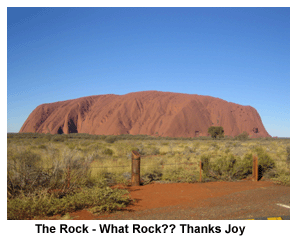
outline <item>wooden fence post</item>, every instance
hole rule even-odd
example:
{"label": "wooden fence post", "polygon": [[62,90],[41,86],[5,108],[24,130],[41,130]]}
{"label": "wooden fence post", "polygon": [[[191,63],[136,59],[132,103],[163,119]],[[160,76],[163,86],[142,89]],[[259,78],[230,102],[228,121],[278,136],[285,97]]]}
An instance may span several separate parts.
{"label": "wooden fence post", "polygon": [[253,176],[253,181],[258,181],[258,158],[255,156],[253,156],[253,168],[252,172]]}
{"label": "wooden fence post", "polygon": [[140,154],[136,151],[132,151],[132,168],[131,181],[131,185],[134,186],[139,186],[140,184]]}

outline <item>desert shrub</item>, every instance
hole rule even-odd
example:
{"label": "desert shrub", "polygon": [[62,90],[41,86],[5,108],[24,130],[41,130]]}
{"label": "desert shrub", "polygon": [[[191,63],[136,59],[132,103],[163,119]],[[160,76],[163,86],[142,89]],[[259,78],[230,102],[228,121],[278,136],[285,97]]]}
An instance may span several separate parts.
{"label": "desert shrub", "polygon": [[131,179],[131,172],[125,172],[123,173],[122,174],[123,178],[128,181],[132,180]]}
{"label": "desert shrub", "polygon": [[131,200],[128,196],[128,191],[120,189],[113,189],[106,186],[102,187],[85,188],[78,192],[58,198],[46,192],[38,195],[24,196],[12,199],[7,201],[7,219],[12,220],[17,220],[32,219],[40,217],[49,216],[60,214],[62,215],[68,212],[73,212],[80,209],[91,207],[91,211],[96,213],[106,211],[110,212],[124,207],[129,204]]}
{"label": "desert shrub", "polygon": [[92,156],[85,156],[81,157],[78,151],[74,150],[64,149],[59,160],[58,158],[54,160],[50,169],[50,188],[68,189],[80,187],[90,185],[90,165],[92,160]]}
{"label": "desert shrub", "polygon": [[266,178],[269,178],[278,184],[285,185],[289,186],[290,184],[290,155],[289,157],[290,152],[290,148],[289,146],[286,148],[287,154],[285,159],[278,162],[275,167],[266,172],[265,175]]}
{"label": "desert shrub", "polygon": [[86,147],[92,144],[92,142],[88,141],[81,141],[80,144],[81,145],[79,146]]}
{"label": "desert shrub", "polygon": [[114,151],[108,148],[107,148],[103,150],[102,153],[102,154],[106,155],[110,155],[110,156],[114,154]]}
{"label": "desert shrub", "polygon": [[199,179],[199,173],[192,170],[188,170],[180,166],[178,168],[172,169],[166,169],[163,173],[162,180],[164,180],[170,182],[186,182],[190,183],[195,182]]}
{"label": "desert shrub", "polygon": [[210,162],[210,156],[202,155],[201,158],[203,174],[205,181],[210,180],[208,181],[215,180],[224,180],[229,181],[242,179],[246,177],[252,173],[252,161],[253,157],[252,154],[246,154],[242,159],[231,154],[229,154],[217,158],[214,162]]}
{"label": "desert shrub", "polygon": [[202,165],[202,169],[205,173],[209,173],[210,167],[211,167],[210,162],[210,156],[208,155],[202,155],[200,158]]}
{"label": "desert shrub", "polygon": [[287,154],[287,158],[286,161],[289,165],[290,161],[290,146],[287,146],[286,150]]}
{"label": "desert shrub", "polygon": [[105,141],[105,142],[109,143],[113,143],[117,140],[117,136],[108,136],[104,139]]}
{"label": "desert shrub", "polygon": [[161,169],[159,168],[154,168],[150,170],[146,170],[144,174],[141,177],[142,181],[143,179],[143,184],[148,184],[152,182],[161,180],[162,178],[162,174],[163,176]]}
{"label": "desert shrub", "polygon": [[255,153],[256,151],[258,158],[258,165],[261,166],[262,172],[264,173],[270,169],[273,169],[275,167],[275,163],[273,159],[270,157],[268,153],[264,151],[265,150],[261,147],[256,147],[254,150]]}
{"label": "desert shrub", "polygon": [[39,147],[37,148],[42,149],[47,149],[47,146],[43,144],[37,146]]}
{"label": "desert shrub", "polygon": [[52,135],[50,134],[45,134],[41,137],[42,139],[42,141],[47,142],[51,140],[52,139]]}
{"label": "desert shrub", "polygon": [[219,149],[219,147],[217,143],[213,142],[212,141],[211,146],[217,149]]}
{"label": "desert shrub", "polygon": [[[101,172],[97,173],[96,178],[95,182],[99,180],[101,181],[99,182],[104,182],[106,185],[111,186],[117,184],[123,184],[127,185],[129,182],[125,173],[121,172],[111,172],[107,170],[102,170]],[[95,178],[94,176],[92,179],[93,181]]]}
{"label": "desert shrub", "polygon": [[218,138],[216,137],[223,138],[224,136],[224,132],[223,127],[219,126],[212,126],[208,128],[208,132],[211,136],[213,138]]}
{"label": "desert shrub", "polygon": [[237,179],[241,179],[245,178],[249,175],[252,174],[252,170],[253,156],[251,153],[246,153],[241,160],[237,160],[234,171],[234,175]]}
{"label": "desert shrub", "polygon": [[181,170],[181,168],[179,171],[179,167],[178,169],[169,169],[171,170],[166,169],[163,173],[162,181],[163,180],[173,182],[178,182],[179,178],[179,174]]}
{"label": "desert shrub", "polygon": [[188,146],[187,146],[185,147],[184,148],[184,154],[193,153],[196,151],[196,148]]}
{"label": "desert shrub", "polygon": [[240,134],[237,136],[236,135],[234,139],[237,140],[243,140],[241,141],[246,140],[249,138],[249,134],[245,131],[244,132]]}
{"label": "desert shrub", "polygon": [[268,179],[272,179],[278,176],[278,170],[275,168],[271,169],[268,170],[268,171],[264,173],[263,177]]}
{"label": "desert shrub", "polygon": [[17,195],[20,191],[29,192],[34,189],[40,186],[44,186],[48,184],[49,180],[48,174],[44,172],[40,165],[41,156],[37,154],[27,150],[23,150],[19,152],[14,152],[11,150],[8,151],[7,176],[7,188],[8,196],[12,196]]}
{"label": "desert shrub", "polygon": [[160,154],[160,150],[158,148],[154,147],[149,149],[147,154],[152,155],[156,155]]}
{"label": "desert shrub", "polygon": [[277,183],[283,185],[289,186],[290,184],[290,170],[285,171],[283,170],[277,170],[274,176],[275,177],[271,177],[272,180]]}
{"label": "desert shrub", "polygon": [[78,145],[78,144],[72,141],[70,142],[65,143],[68,148],[72,150],[76,148]]}
{"label": "desert shrub", "polygon": [[67,140],[67,135],[65,134],[55,134],[57,135],[53,135],[51,139],[53,142],[65,142],[63,141]]}
{"label": "desert shrub", "polygon": [[86,186],[90,185],[90,164],[92,159],[91,156],[85,156],[81,157],[79,153],[75,150],[71,151],[68,148],[62,151],[61,155],[50,146],[47,150],[50,161],[49,163],[46,159],[42,160],[40,155],[28,150],[9,150],[8,153],[7,186],[8,197],[11,198],[15,197],[22,193],[25,195],[30,195],[33,191],[43,189],[56,189],[69,190],[74,188]]}
{"label": "desert shrub", "polygon": [[202,162],[202,168],[204,172],[204,174],[207,178],[209,180],[232,180],[237,179],[237,169],[234,167],[238,166],[236,165],[237,161],[235,157],[231,154],[230,155],[222,156],[217,158],[214,162],[210,162],[210,157],[206,156],[202,156],[201,158]]}
{"label": "desert shrub", "polygon": [[258,163],[262,168],[265,173],[267,171],[274,168],[275,167],[275,163],[273,159],[266,153],[262,153],[264,154],[258,155]]}
{"label": "desert shrub", "polygon": [[233,180],[234,168],[236,161],[236,157],[235,159],[233,155],[228,155],[230,156],[224,156],[217,158],[217,160],[213,164],[211,168],[211,170],[209,170],[209,175],[213,177],[214,178],[222,180]]}

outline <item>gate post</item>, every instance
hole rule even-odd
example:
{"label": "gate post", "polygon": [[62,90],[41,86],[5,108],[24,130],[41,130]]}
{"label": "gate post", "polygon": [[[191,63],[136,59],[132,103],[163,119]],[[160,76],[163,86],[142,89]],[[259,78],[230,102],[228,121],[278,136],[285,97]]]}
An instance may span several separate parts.
{"label": "gate post", "polygon": [[253,168],[252,172],[253,176],[253,181],[258,181],[258,158],[255,156],[253,156]]}
{"label": "gate post", "polygon": [[139,186],[140,184],[140,154],[136,151],[132,151],[132,168],[131,181],[131,185],[134,186]]}

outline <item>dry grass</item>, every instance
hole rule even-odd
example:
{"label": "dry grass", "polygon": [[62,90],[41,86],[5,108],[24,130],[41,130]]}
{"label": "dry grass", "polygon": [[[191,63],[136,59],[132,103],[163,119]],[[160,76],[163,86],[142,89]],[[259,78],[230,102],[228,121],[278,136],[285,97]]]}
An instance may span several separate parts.
{"label": "dry grass", "polygon": [[[233,155],[239,159],[243,158],[247,154],[257,154],[257,149],[262,148],[276,164],[275,171],[276,175],[268,175],[278,182],[278,175],[283,176],[281,183],[285,183],[284,175],[289,175],[289,166],[287,163],[287,149],[290,145],[290,139],[274,139],[270,138],[242,140],[227,139],[215,140],[206,138],[202,139],[176,138],[148,138],[141,136],[137,137],[125,136],[128,138],[106,137],[83,136],[78,133],[77,138],[68,138],[64,135],[60,136],[55,135],[49,140],[49,135],[46,137],[38,137],[33,140],[29,138],[9,138],[8,147],[8,153],[17,153],[23,150],[28,150],[41,157],[40,163],[44,168],[48,168],[56,161],[65,159],[65,153],[76,153],[77,158],[88,158],[92,161],[91,166],[91,178],[104,177],[111,182],[115,181],[124,183],[129,181],[131,168],[131,150],[138,150],[142,156],[141,163],[141,176],[148,176],[148,173],[158,170],[163,174],[156,179],[176,181],[172,178],[169,178],[170,173],[177,173],[178,169],[191,175],[196,174],[201,156],[208,155],[212,163],[216,163],[221,157]],[[72,137],[77,137],[73,133]]]}
{"label": "dry grass", "polygon": [[[116,183],[129,184],[131,176],[131,150],[137,150],[141,155],[141,179],[145,185],[153,181],[166,182],[199,182],[199,161],[207,159],[209,164],[203,168],[202,181],[231,180],[244,178],[251,174],[252,155],[257,155],[265,171],[262,176],[283,185],[290,185],[290,139],[275,139],[269,138],[245,140],[228,139],[214,140],[206,138],[199,139],[181,138],[158,138],[142,136],[120,136],[116,137],[94,136],[81,134],[73,135],[16,134],[8,135],[7,150],[8,211],[11,218],[33,218],[39,215],[48,215],[47,209],[55,211],[51,213],[65,212],[83,207],[84,202],[98,211],[105,210],[112,210],[128,203],[128,199],[123,199],[120,192],[115,191],[114,198],[99,201],[92,204],[87,201],[91,198],[84,192],[79,191],[87,189],[94,194],[93,199],[98,195],[107,192],[107,187]],[[46,191],[55,189],[63,190],[56,196],[48,196]],[[26,213],[20,211],[20,208],[31,211]],[[55,203],[56,207],[49,207],[50,202]],[[110,188],[107,195],[111,196],[113,192]],[[76,201],[76,196],[81,198],[82,202]],[[66,208],[61,207],[61,199],[64,204]],[[66,198],[69,204],[65,203]]]}

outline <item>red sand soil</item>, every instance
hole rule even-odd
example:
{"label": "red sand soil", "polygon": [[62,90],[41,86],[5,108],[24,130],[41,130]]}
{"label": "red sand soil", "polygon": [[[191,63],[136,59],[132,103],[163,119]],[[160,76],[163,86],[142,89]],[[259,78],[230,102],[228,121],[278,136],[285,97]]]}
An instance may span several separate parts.
{"label": "red sand soil", "polygon": [[119,95],[112,95],[114,94],[84,97],[76,99],[40,105],[31,113],[19,132],[46,133],[56,134],[83,133],[102,135],[138,134],[177,137],[185,137],[208,136],[208,127],[213,126],[222,126],[226,135],[233,136],[239,135],[245,131],[252,137],[268,137],[270,136],[265,129],[258,113],[253,107],[236,104],[221,99],[208,96],[184,94],[167,92],[153,91],[145,91]]}
{"label": "red sand soil", "polygon": [[77,220],[112,219],[186,219],[230,219],[253,218],[252,216],[290,215],[289,210],[276,205],[276,202],[283,203],[289,206],[290,188],[277,185],[269,181],[262,181],[256,182],[244,180],[246,181],[228,182],[194,183],[192,184],[184,183],[162,184],[157,183],[143,186],[127,187],[130,193],[131,198],[136,200],[134,203],[123,210],[115,213],[97,216],[92,214],[86,210],[78,211],[71,214],[72,218]]}

